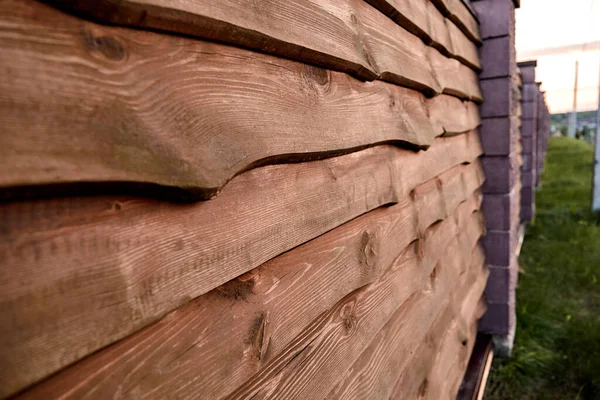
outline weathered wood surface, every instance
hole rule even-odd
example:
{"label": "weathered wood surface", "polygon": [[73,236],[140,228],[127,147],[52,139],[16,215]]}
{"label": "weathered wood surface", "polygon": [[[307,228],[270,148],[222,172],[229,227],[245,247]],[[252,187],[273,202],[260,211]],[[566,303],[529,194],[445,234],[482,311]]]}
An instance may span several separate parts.
{"label": "weathered wood surface", "polygon": [[[266,367],[232,394],[228,399],[257,398],[323,398],[342,378],[344,373],[368,346],[373,338],[390,318],[404,321],[406,332],[421,332],[423,327],[428,325],[446,299],[448,289],[459,272],[452,258],[461,254],[461,248],[455,236],[446,252],[438,247],[426,249],[424,260],[431,260],[417,265],[411,268],[406,259],[400,259],[381,279],[350,294],[327,313],[323,314],[296,342],[278,356]],[[426,290],[419,290],[432,279],[436,282]],[[410,272],[416,268],[420,272],[415,278]],[[429,256],[437,251],[436,257]]]}
{"label": "weathered wood surface", "polygon": [[431,0],[438,8],[442,14],[455,23],[458,28],[473,42],[477,44],[481,44],[481,38],[479,30],[479,24],[476,19],[471,13],[465,4],[460,0]]}
{"label": "weathered wood surface", "polygon": [[[428,7],[429,0],[364,0],[379,10],[405,29],[421,38],[425,43],[429,44],[436,41],[430,29],[430,14],[431,10]],[[451,51],[448,47],[447,52]]]}
{"label": "weathered wood surface", "polygon": [[[449,37],[447,28],[441,26],[445,19],[427,0],[412,1],[396,0],[395,8],[381,0],[366,1],[384,12],[394,10],[393,19],[398,23],[395,27],[393,21],[362,0],[289,1],[269,0],[261,2],[259,6],[234,0],[221,1],[218,5],[206,0],[184,0],[176,2],[161,0],[102,0],[94,2],[84,2],[77,0],[44,0],[48,3],[98,20],[121,25],[181,33],[232,44],[299,61],[349,73],[361,79],[370,80],[378,78],[434,94],[437,90],[419,57],[425,45],[431,44],[441,49],[445,55],[455,56]],[[425,43],[419,43],[416,36],[420,37]]]}
{"label": "weathered wood surface", "polygon": [[[433,330],[426,326],[420,331],[406,324],[405,318],[397,319],[392,318],[386,324],[359,358],[346,372],[343,378],[329,394],[327,398],[336,399],[350,399],[389,398],[401,371],[412,369],[411,356],[423,343],[430,343],[438,339],[446,329]],[[440,313],[447,322],[460,318],[460,313],[456,310],[470,289],[473,279],[467,274],[463,274],[458,277],[458,282],[452,282],[452,296],[448,296],[450,303],[446,310]],[[475,236],[469,239],[469,247],[461,248],[459,252],[453,256],[458,256],[461,264],[471,264],[471,255],[479,237]],[[437,280],[443,278],[437,276],[438,271],[434,275],[424,291],[433,290],[437,284]],[[433,327],[441,324],[434,322]],[[419,385],[420,381],[412,383]],[[435,319],[439,320],[441,315]]]}
{"label": "weathered wood surface", "polygon": [[224,0],[217,3],[207,0],[182,0],[177,2],[161,0],[103,0],[92,2],[84,2],[77,0],[46,0],[51,4],[100,20],[116,24],[176,32],[232,44],[291,59],[349,73],[361,79],[372,80],[379,78],[427,92],[431,96],[438,91],[429,68],[422,60],[426,45],[418,38],[395,23],[362,0],[337,1],[333,0],[296,1],[266,0],[257,4],[232,0]]}
{"label": "weathered wood surface", "polygon": [[[428,24],[428,30],[431,36],[431,41],[430,46],[434,47],[446,56],[452,57],[456,55],[452,46],[452,42],[448,28],[446,24],[446,19],[429,0],[424,0],[427,6]],[[412,0],[405,0],[410,2]]]}
{"label": "weathered wood surface", "polygon": [[191,198],[208,198],[237,173],[263,163],[321,158],[384,142],[409,144],[417,148],[432,144],[433,134],[424,98],[420,93],[379,81],[364,83],[343,74],[223,45],[153,33],[99,25],[72,17],[37,2],[9,0],[0,4],[0,14],[5,28],[0,35],[0,43],[3,53],[0,64],[7,78],[0,81],[0,117],[4,122],[0,143],[0,187],[93,182],[133,182],[145,184],[151,189],[185,189]]}
{"label": "weathered wood surface", "polygon": [[466,65],[477,71],[481,71],[482,67],[479,58],[478,49],[476,45],[468,39],[464,33],[450,20],[446,20],[446,24],[448,29],[448,33],[451,41],[452,48],[456,58]]}
{"label": "weathered wood surface", "polygon": [[[185,303],[285,252],[379,206],[397,202],[422,183],[457,165],[475,160],[482,152],[476,131],[463,135],[439,139],[426,151],[417,153],[385,145],[330,159],[298,164],[264,166],[236,176],[215,199],[195,204],[181,205],[121,196],[64,198],[0,204],[0,248],[0,293],[1,359],[0,378],[3,396],[24,387],[145,326]],[[44,341],[36,340],[43,331]]]}
{"label": "weathered wood surface", "polygon": [[470,99],[478,103],[483,102],[483,96],[479,84],[479,79],[475,71],[465,65],[454,59],[450,59],[444,56],[437,50],[430,47],[428,50],[428,56],[436,78],[441,88],[443,93],[455,96],[464,99]]}
{"label": "weathered wood surface", "polygon": [[[103,182],[107,185],[132,181],[146,186],[131,186],[128,191],[155,191],[193,199],[210,197],[235,174],[262,163],[319,158],[383,142],[409,143],[418,147],[431,144],[432,130],[424,100],[419,93],[380,82],[362,83],[341,74],[221,45],[97,25],[64,15],[43,5],[21,2],[12,7],[7,1],[3,17],[11,27],[0,41],[6,55],[0,62],[11,78],[1,81],[3,97],[0,114],[8,123],[3,127],[7,133],[0,138],[3,172],[0,185],[27,188],[33,185]],[[477,100],[481,98],[476,80],[458,71],[465,78],[464,95]],[[27,53],[14,38],[15,34],[32,45]],[[45,189],[54,194],[67,189],[63,186]],[[453,111],[440,110],[447,117],[454,117]],[[435,65],[454,61],[443,57]],[[445,84],[462,80],[443,78]]]}
{"label": "weathered wood surface", "polygon": [[[471,281],[468,285],[460,285],[454,289],[451,299],[454,302],[459,301],[463,305],[458,308],[465,311],[457,313],[457,309],[449,306],[436,320],[427,335],[427,339],[420,342],[406,361],[407,368],[401,369],[399,377],[394,386],[392,394],[389,398],[398,399],[427,398],[427,394],[431,392],[432,384],[441,384],[431,380],[436,371],[438,358],[445,350],[445,339],[449,336],[439,332],[447,332],[450,327],[470,326],[481,317],[485,309],[485,303],[476,300],[481,299],[488,273],[484,266],[485,254],[481,247],[477,245],[471,257],[470,274],[461,274],[461,283],[465,281],[464,277],[470,277]],[[447,395],[439,398],[453,398],[449,392],[443,392]],[[467,345],[470,344],[467,338]],[[475,304],[476,308],[471,307]],[[435,388],[433,391],[438,392]]]}
{"label": "weathered wood surface", "polygon": [[[458,219],[448,218],[455,214],[468,215],[478,207],[478,195],[470,195],[481,186],[479,164],[456,166],[446,173],[443,181],[433,178],[436,190],[420,201],[410,195],[397,204],[370,212],[270,261],[254,270],[226,284],[178,309],[159,322],[66,370],[25,394],[24,398],[55,398],[66,394],[74,398],[114,398],[120,393],[142,396],[149,393],[162,398],[174,393],[186,397],[204,396],[215,399],[227,394],[248,379],[280,352],[313,320],[350,292],[377,280],[411,242],[423,237],[426,257],[434,259],[438,248],[444,249],[461,228],[457,226]],[[429,229],[421,227],[424,215],[430,216],[433,208],[438,214],[426,221],[445,220]],[[106,364],[115,365],[109,370],[102,368]],[[210,373],[205,369],[211,364]]]}
{"label": "weathered wood surface", "polygon": [[463,286],[453,294],[459,299],[451,302],[460,305],[454,309],[455,316],[451,325],[445,333],[438,349],[432,368],[429,372],[427,379],[430,385],[427,398],[434,400],[445,398],[455,398],[462,378],[466,369],[472,349],[474,345],[477,331],[477,321],[486,310],[485,301],[482,297],[485,288],[489,273],[480,256],[478,263],[471,264],[469,270],[463,275],[470,275],[468,284]]}
{"label": "weathered wood surface", "polygon": [[446,95],[441,95],[428,100],[428,107],[436,136],[445,135],[450,136],[474,130],[481,124],[479,113],[479,109],[475,103],[467,101],[462,101],[458,98]]}

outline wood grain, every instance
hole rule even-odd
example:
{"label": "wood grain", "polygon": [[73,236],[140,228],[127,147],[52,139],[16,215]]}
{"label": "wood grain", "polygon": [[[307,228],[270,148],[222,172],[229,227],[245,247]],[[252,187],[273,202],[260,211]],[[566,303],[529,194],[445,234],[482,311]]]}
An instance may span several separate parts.
{"label": "wood grain", "polygon": [[475,103],[467,101],[462,101],[458,98],[446,95],[442,95],[427,100],[430,114],[436,136],[444,135],[449,136],[471,131],[477,128],[481,123],[479,113],[479,109]]}
{"label": "wood grain", "polygon": [[[480,267],[475,281],[472,288],[469,292],[469,297],[464,299],[459,316],[445,333],[444,338],[440,345],[434,365],[427,378],[429,389],[426,398],[434,400],[441,399],[455,399],[458,392],[459,386],[465,371],[474,345],[477,332],[477,321],[481,315],[479,311],[485,309],[485,303],[480,303],[487,278],[487,270]],[[480,304],[484,307],[479,308]]]}
{"label": "wood grain", "polygon": [[[449,260],[462,252],[455,237],[446,251],[440,247],[428,248],[424,254],[439,253],[429,261],[416,268],[422,273],[416,277],[407,276],[412,269],[402,261],[386,273],[379,281],[361,288],[345,298],[335,307],[314,323],[320,325],[314,334],[302,335],[302,343],[297,344],[294,351],[285,352],[231,395],[229,399],[250,398],[323,398],[342,378],[342,374],[357,359],[373,338],[390,318],[403,319],[408,332],[418,332],[437,312],[439,305],[444,303],[448,288],[453,280],[459,273],[457,266]],[[439,262],[435,275],[439,276],[438,285],[433,285],[431,290],[421,291],[423,281],[429,282],[431,273],[436,265],[436,258]]]}
{"label": "wood grain", "polygon": [[430,47],[428,50],[428,56],[436,78],[441,88],[443,93],[458,97],[462,99],[469,99],[480,104],[484,99],[479,84],[479,79],[475,71],[461,63],[457,60],[448,58],[444,56],[436,49]]}
{"label": "wood grain", "polygon": [[[416,356],[415,349],[440,342],[444,337],[449,325],[461,318],[462,314],[457,312],[471,286],[473,279],[468,273],[459,276],[451,290],[448,306],[440,312],[431,326],[419,331],[409,329],[403,319],[390,319],[374,338],[369,346],[345,374],[344,378],[328,395],[327,399],[348,399],[389,398],[400,373],[398,372],[413,370],[413,365],[429,360],[412,360]],[[471,263],[473,248],[458,253],[464,263]],[[420,379],[405,383],[417,388],[421,383]],[[407,389],[400,398],[418,398],[414,395],[410,396]],[[437,284],[437,275],[433,280],[433,286]]]}
{"label": "wood grain", "polygon": [[478,45],[481,44],[481,38],[479,30],[479,23],[464,3],[460,0],[431,0],[444,16],[445,16],[450,20],[456,24],[456,25],[470,40]]}
{"label": "wood grain", "polygon": [[429,0],[425,0],[428,18],[428,29],[432,39],[430,45],[431,46],[437,49],[447,57],[452,57],[456,56],[449,30],[446,23],[446,19]]}
{"label": "wood grain", "polygon": [[[187,302],[285,252],[377,207],[397,202],[422,183],[457,165],[475,160],[482,152],[476,131],[465,135],[439,139],[426,151],[417,153],[385,145],[330,159],[298,164],[264,166],[236,176],[215,199],[195,204],[175,204],[122,196],[99,196],[6,203],[0,204],[0,297],[1,355],[0,379],[3,396],[20,389],[147,325]],[[38,340],[43,331],[44,341]]]}
{"label": "wood grain", "polygon": [[451,21],[447,19],[446,24],[454,56],[463,63],[478,72],[482,70],[481,64],[479,58],[478,49],[476,45],[468,39],[466,35]]}
{"label": "wood grain", "polygon": [[[27,393],[24,398],[55,398],[66,394],[75,398],[114,398],[120,393],[129,393],[141,396],[150,393],[161,398],[175,393],[179,396],[219,398],[247,380],[276,355],[313,320],[350,292],[377,280],[411,242],[420,237],[426,241],[424,248],[444,248],[459,229],[451,218],[432,229],[419,229],[422,214],[431,214],[431,205],[440,203],[435,221],[448,217],[446,209],[457,208],[456,199],[464,201],[481,186],[476,179],[480,167],[476,164],[456,166],[444,174],[448,178],[438,185],[437,177],[433,181],[437,190],[425,201],[415,201],[413,196],[408,196],[397,204],[372,211],[264,264],[248,273],[198,298],[168,315],[159,322],[84,360]],[[467,214],[474,208],[473,202],[465,202],[460,212]],[[108,364],[115,366],[107,370],[102,367]],[[210,372],[206,371],[206,365],[211,365]],[[324,295],[313,296],[317,292]]]}
{"label": "wood grain", "polygon": [[[344,74],[227,46],[184,38],[99,25],[72,17],[37,2],[9,0],[0,4],[2,22],[6,27],[0,35],[0,45],[3,50],[0,66],[8,78],[0,82],[0,117],[5,121],[0,139],[0,187],[85,183],[144,183],[148,190],[165,191],[183,189],[191,200],[209,198],[232,177],[241,171],[266,163],[315,159],[351,151],[378,143],[389,143],[426,147],[432,143],[433,133],[424,99],[420,93],[382,82],[360,82]],[[49,191],[53,196],[60,192],[60,187]],[[391,48],[385,52],[391,58],[395,54]]]}
{"label": "wood grain", "polygon": [[[432,380],[438,373],[440,358],[445,356],[449,350],[463,349],[464,335],[470,333],[469,327],[481,317],[485,309],[485,304],[478,301],[481,297],[487,278],[487,269],[482,267],[486,256],[481,246],[477,246],[471,257],[471,266],[468,273],[461,276],[460,284],[454,289],[449,307],[439,316],[428,333],[426,339],[419,344],[405,363],[406,367],[400,370],[400,375],[389,398],[394,399],[419,398],[435,398],[430,396],[432,391],[443,398],[454,398],[450,392],[441,390],[444,381]],[[457,364],[448,359],[450,366],[458,369]],[[466,345],[470,346],[472,341],[469,335]],[[463,331],[458,331],[459,327]],[[460,340],[456,340],[457,335]]]}
{"label": "wood grain", "polygon": [[256,4],[235,0],[225,0],[218,3],[206,0],[182,0],[177,2],[161,0],[103,0],[92,3],[78,0],[46,0],[51,4],[100,20],[116,24],[173,32],[224,42],[303,62],[349,73],[361,79],[371,80],[379,78],[426,92],[431,96],[437,92],[429,67],[421,62],[426,46],[422,41],[361,0],[336,1],[332,0],[290,1],[266,0]]}

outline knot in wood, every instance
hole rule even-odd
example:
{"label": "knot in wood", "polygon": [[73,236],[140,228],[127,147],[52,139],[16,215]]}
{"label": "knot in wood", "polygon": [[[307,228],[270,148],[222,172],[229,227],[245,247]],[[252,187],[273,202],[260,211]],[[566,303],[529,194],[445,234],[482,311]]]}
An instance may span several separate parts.
{"label": "knot in wood", "polygon": [[358,257],[360,262],[366,269],[372,269],[377,259],[377,236],[375,232],[365,231],[362,234],[360,244]]}
{"label": "knot in wood", "polygon": [[106,58],[113,61],[119,61],[125,59],[125,50],[122,44],[118,40],[111,36],[98,36],[89,30],[85,30],[84,33],[85,44],[91,50],[100,52]]}

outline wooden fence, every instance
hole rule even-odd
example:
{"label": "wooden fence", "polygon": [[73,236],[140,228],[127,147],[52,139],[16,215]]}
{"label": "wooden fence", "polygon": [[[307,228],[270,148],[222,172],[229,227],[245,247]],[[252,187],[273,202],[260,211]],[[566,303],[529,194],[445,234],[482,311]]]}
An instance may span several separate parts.
{"label": "wooden fence", "polygon": [[[259,1],[159,0],[6,0],[0,3],[0,64],[4,77],[0,82],[0,188],[0,398],[252,398],[299,399],[450,398],[457,394],[477,335],[479,318],[490,308],[479,328],[501,337],[513,327],[498,312],[492,289],[508,296],[503,307],[514,307],[514,284],[495,284],[514,271],[514,235],[527,186],[521,182],[520,89],[515,58],[499,59],[490,45],[514,53],[514,31],[498,44],[489,36],[485,10],[501,2],[446,0],[263,0]],[[548,114],[539,113],[536,144],[521,149],[537,154],[536,175],[543,166]],[[529,82],[523,73],[523,133],[528,119],[525,100],[544,108],[543,97],[526,97]],[[514,3],[500,17],[514,20]],[[495,256],[509,258],[506,265],[493,262]],[[493,213],[500,208],[506,213],[494,220]],[[489,147],[506,145],[497,155]]]}

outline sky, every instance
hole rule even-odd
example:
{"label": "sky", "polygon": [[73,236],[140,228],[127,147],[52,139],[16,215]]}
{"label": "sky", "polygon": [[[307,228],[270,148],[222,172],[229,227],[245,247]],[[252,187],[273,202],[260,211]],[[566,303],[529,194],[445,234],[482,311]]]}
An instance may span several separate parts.
{"label": "sky", "polygon": [[516,39],[517,57],[519,61],[537,59],[536,80],[542,82],[542,90],[546,90],[546,97],[552,113],[570,111],[573,106],[573,90],[575,75],[575,62],[579,59],[579,87],[577,103],[578,112],[596,109],[598,100],[598,94],[600,59],[600,0],[521,0],[521,8],[516,10],[517,32]]}

